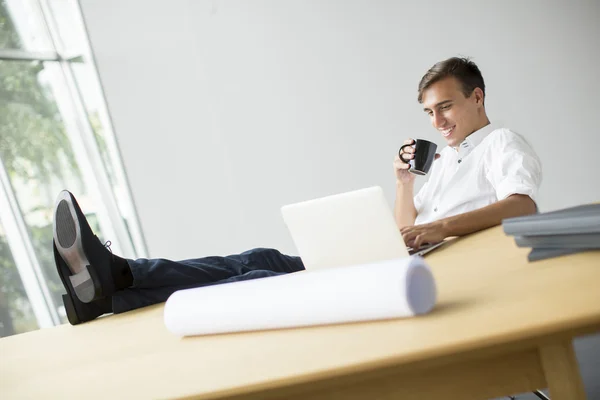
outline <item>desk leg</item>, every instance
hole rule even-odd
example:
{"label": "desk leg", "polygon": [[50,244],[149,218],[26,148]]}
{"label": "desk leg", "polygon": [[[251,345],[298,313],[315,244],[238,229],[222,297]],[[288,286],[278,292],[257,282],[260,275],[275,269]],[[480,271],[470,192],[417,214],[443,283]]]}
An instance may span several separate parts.
{"label": "desk leg", "polygon": [[573,347],[571,340],[544,345],[539,348],[541,363],[550,393],[551,400],[585,400],[586,397]]}

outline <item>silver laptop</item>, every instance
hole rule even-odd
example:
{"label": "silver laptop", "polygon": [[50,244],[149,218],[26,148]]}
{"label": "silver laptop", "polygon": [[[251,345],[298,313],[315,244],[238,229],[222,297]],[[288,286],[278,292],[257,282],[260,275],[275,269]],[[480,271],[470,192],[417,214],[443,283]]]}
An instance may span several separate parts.
{"label": "silver laptop", "polygon": [[431,245],[414,251],[406,246],[400,233],[381,187],[372,187],[284,206],[281,210],[284,221],[288,228],[299,253],[307,270],[340,266],[368,263],[409,256],[413,254],[423,255],[442,244]]}

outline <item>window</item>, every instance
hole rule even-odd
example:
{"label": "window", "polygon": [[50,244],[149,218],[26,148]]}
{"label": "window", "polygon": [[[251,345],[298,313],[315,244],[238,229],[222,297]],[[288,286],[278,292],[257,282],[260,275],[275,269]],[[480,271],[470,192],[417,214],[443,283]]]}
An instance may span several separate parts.
{"label": "window", "polygon": [[52,218],[54,202],[60,190],[67,189],[74,193],[98,236],[103,240],[111,240],[114,252],[130,258],[146,256],[146,248],[133,205],[87,38],[77,0],[0,0],[0,337],[67,322],[61,297],[64,291],[55,268],[52,247]]}

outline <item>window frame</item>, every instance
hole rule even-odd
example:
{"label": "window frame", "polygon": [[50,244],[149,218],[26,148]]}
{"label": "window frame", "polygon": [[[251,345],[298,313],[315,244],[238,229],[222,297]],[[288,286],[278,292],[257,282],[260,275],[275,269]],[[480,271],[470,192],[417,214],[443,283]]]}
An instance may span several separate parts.
{"label": "window frame", "polygon": [[[52,82],[61,89],[67,89],[55,98],[60,115],[69,115],[73,118],[63,118],[66,132],[74,151],[79,168],[86,182],[90,195],[98,199],[99,222],[104,235],[111,238],[113,250],[128,258],[147,257],[147,247],[133,200],[130,187],[114,134],[114,129],[107,110],[106,101],[87,34],[84,27],[85,51],[78,55],[69,54],[62,48],[59,30],[48,0],[37,0],[45,26],[39,27],[47,32],[54,50],[45,52],[9,49],[0,49],[0,59],[8,62],[17,61],[38,61],[49,62],[59,66],[61,82]],[[39,327],[44,328],[60,324],[61,320],[44,277],[13,187],[3,163],[0,158],[0,216],[14,260]],[[103,135],[107,143],[110,158],[119,181],[124,187],[124,198],[117,199],[106,170],[86,106],[84,94],[78,84],[71,65],[79,60],[85,55],[85,62],[97,79],[102,99],[101,104]],[[127,207],[131,212],[126,225],[118,205],[124,199],[128,203]],[[72,2],[83,22],[81,7],[77,1]]]}

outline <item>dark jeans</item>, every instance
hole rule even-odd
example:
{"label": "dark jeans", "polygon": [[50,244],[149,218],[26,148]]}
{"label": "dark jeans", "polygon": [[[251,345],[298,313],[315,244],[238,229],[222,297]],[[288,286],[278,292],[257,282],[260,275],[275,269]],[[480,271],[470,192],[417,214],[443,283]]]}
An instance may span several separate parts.
{"label": "dark jeans", "polygon": [[112,296],[113,312],[119,313],[166,301],[171,294],[178,290],[232,282],[273,276],[305,270],[300,257],[287,256],[274,249],[256,248],[240,254],[222,257],[215,256],[179,261],[174,261],[163,259],[149,259],[127,260],[133,275],[134,281],[131,287],[117,292]]}

